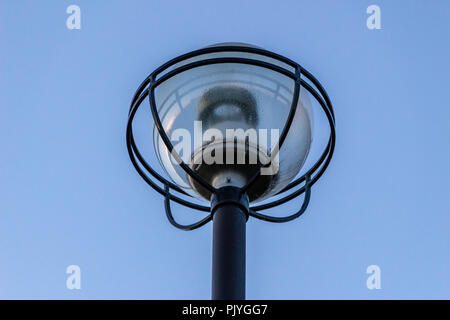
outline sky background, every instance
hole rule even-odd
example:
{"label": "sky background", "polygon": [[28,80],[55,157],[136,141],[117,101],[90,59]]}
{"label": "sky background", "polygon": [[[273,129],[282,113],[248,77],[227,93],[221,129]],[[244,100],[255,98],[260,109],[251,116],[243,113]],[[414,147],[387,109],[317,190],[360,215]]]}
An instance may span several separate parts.
{"label": "sky background", "polygon": [[[219,42],[234,41],[251,43],[296,60],[315,75],[327,89],[335,107],[337,140],[334,158],[323,178],[314,186],[308,211],[299,219],[287,224],[271,224],[250,218],[247,224],[247,299],[337,299],[450,298],[450,175],[448,78],[450,74],[449,1],[99,1],[22,1],[0,0],[0,299],[210,299],[211,271],[211,224],[189,233],[173,228],[165,217],[162,198],[140,178],[130,162],[125,146],[125,128],[130,100],[140,82],[153,70],[167,60],[180,54]],[[381,7],[381,30],[368,30],[366,7],[375,3]],[[66,9],[71,3],[81,7],[81,30],[68,30]],[[381,268],[381,290],[368,290],[366,268],[373,263]],[[81,290],[68,290],[66,269],[70,264],[81,267]],[[175,213],[184,223],[202,215],[175,205]],[[150,120],[143,112],[142,128],[151,143]],[[295,203],[279,209],[289,213],[299,205]]]}

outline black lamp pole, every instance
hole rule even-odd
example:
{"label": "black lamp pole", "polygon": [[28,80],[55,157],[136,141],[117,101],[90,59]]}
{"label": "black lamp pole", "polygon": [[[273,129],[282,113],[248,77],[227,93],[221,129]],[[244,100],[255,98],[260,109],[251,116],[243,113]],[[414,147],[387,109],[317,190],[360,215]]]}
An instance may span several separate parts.
{"label": "black lamp pole", "polygon": [[246,222],[248,218],[248,196],[241,194],[240,189],[235,187],[224,187],[219,189],[212,199],[213,231],[212,278],[212,300],[245,300],[246,236]]}

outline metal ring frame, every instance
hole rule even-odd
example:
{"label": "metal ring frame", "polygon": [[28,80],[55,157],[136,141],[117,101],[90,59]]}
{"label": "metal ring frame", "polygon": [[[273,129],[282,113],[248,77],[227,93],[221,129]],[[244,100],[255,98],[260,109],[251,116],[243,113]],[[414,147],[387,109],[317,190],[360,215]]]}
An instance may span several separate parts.
{"label": "metal ring frame", "polygon": [[[322,175],[328,166],[333,155],[335,143],[335,118],[331,102],[324,88],[314,76],[295,62],[287,58],[272,52],[258,48],[242,46],[225,45],[205,48],[182,55],[167,62],[150,74],[142,83],[134,94],[129,111],[126,135],[127,148],[131,160],[139,175],[154,189],[165,197],[165,204],[166,214],[170,223],[176,227],[185,230],[192,230],[202,226],[212,220],[212,215],[210,214],[198,222],[188,225],[181,225],[175,221],[170,206],[170,200],[196,210],[210,212],[211,208],[188,201],[170,192],[171,189],[185,196],[191,196],[175,184],[167,180],[153,169],[144,159],[137,146],[134,139],[132,125],[134,117],[140,105],[148,97],[153,119],[160,136],[169,152],[173,151],[173,146],[163,128],[156,106],[154,92],[157,86],[166,80],[182,72],[198,67],[215,64],[227,63],[246,64],[266,68],[280,73],[295,81],[295,85],[291,107],[276,150],[280,150],[292,124],[299,98],[300,88],[303,87],[318,101],[326,115],[330,128],[330,137],[324,151],[314,165],[302,176],[290,183],[276,195],[284,194],[304,182],[303,186],[278,199],[265,204],[249,207],[249,215],[262,220],[272,222],[287,222],[299,217],[306,209],[310,200],[311,188]],[[278,60],[293,68],[294,72],[281,67],[261,60],[233,57],[224,57],[205,59],[189,63],[168,71],[167,69],[184,60],[206,54],[218,52],[235,52],[252,53]],[[294,214],[284,217],[275,217],[262,214],[257,211],[269,209],[294,199],[305,192],[303,203],[299,211]],[[189,176],[212,193],[218,191],[183,162],[177,153],[173,152],[175,158]],[[242,193],[246,192],[258,179],[261,170],[257,170],[245,186],[240,189]],[[147,173],[161,183],[163,187],[159,186]],[[310,83],[302,79],[302,74]],[[271,159],[277,154],[272,154]]]}

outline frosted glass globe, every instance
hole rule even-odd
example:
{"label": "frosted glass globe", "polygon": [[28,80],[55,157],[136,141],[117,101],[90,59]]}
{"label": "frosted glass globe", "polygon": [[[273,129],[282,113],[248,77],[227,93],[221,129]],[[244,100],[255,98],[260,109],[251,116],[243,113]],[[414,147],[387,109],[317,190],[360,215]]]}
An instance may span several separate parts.
{"label": "frosted glass globe", "polygon": [[[278,72],[258,66],[238,63],[221,63],[197,67],[180,73],[161,83],[155,90],[156,107],[164,129],[179,155],[191,168],[216,188],[228,185],[242,187],[258,169],[260,164],[267,164],[281,134],[289,113],[294,93],[294,80]],[[298,174],[309,152],[312,136],[312,116],[309,97],[305,88],[300,88],[300,95],[292,125],[282,146],[269,168],[263,169],[264,173],[248,191],[250,202],[258,202],[275,194],[287,185]],[[173,181],[189,194],[195,197],[209,201],[211,194],[187,174],[168,151],[158,132],[154,126],[153,132],[155,149],[162,166]],[[172,67],[174,68],[199,60],[221,57],[240,57],[268,62],[294,72],[292,67],[280,61],[254,53],[232,52],[218,52],[205,54],[185,60]]]}

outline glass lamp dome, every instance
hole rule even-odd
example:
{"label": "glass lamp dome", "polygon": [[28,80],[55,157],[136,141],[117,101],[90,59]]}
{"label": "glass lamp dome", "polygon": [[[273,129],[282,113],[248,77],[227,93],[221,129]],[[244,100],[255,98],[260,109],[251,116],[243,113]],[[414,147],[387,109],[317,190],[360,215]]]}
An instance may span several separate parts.
{"label": "glass lamp dome", "polygon": [[[299,172],[307,157],[312,140],[312,111],[310,99],[305,89],[301,88],[292,124],[280,149],[277,150],[278,142],[288,118],[294,96],[295,83],[293,79],[277,71],[264,67],[240,63],[219,63],[199,66],[182,72],[165,80],[155,89],[154,96],[156,108],[163,128],[175,149],[170,153],[154,125],[153,132],[154,145],[161,165],[173,182],[187,193],[199,199],[209,201],[212,193],[202,186],[179,165],[180,158],[196,173],[215,188],[227,186],[243,187],[259,169],[262,175],[247,191],[250,202],[259,202],[279,192],[292,181]],[[276,59],[249,52],[223,51],[205,54],[184,60],[171,67],[176,68],[199,60],[227,57],[236,57],[264,61],[293,72],[292,67]],[[179,157],[173,155],[175,151]]]}

